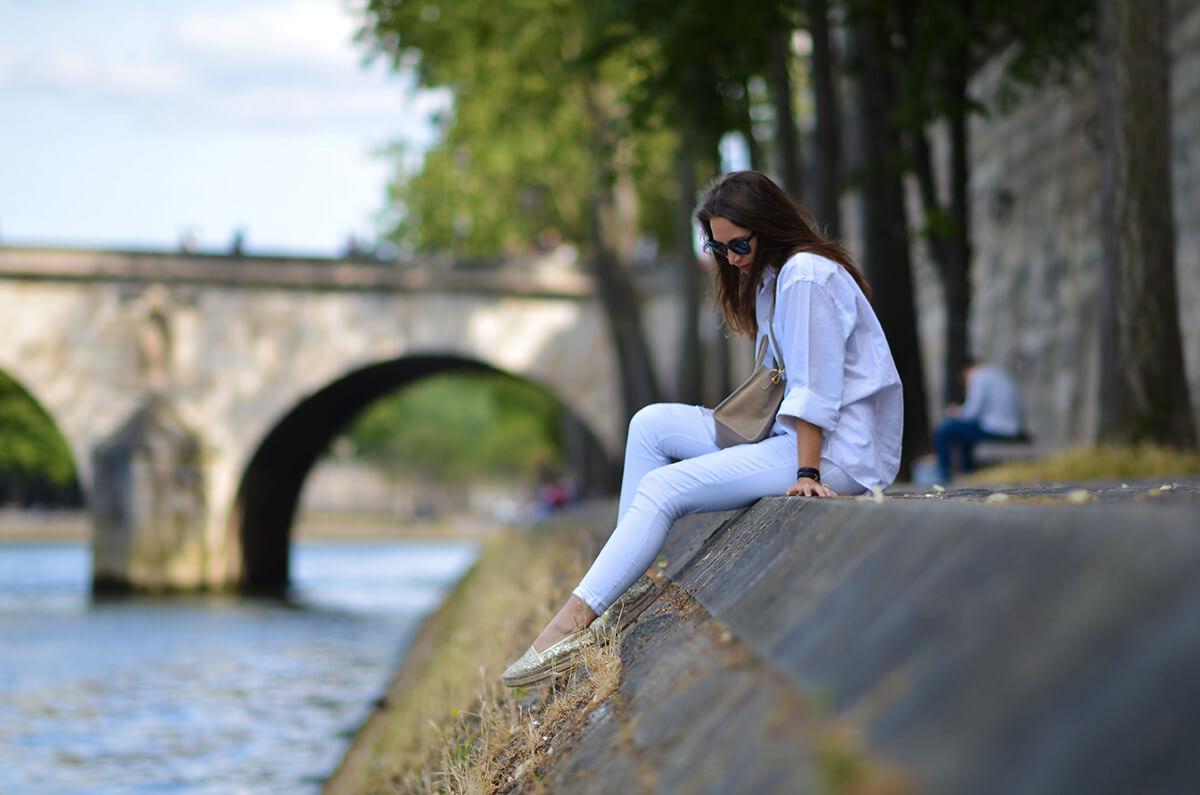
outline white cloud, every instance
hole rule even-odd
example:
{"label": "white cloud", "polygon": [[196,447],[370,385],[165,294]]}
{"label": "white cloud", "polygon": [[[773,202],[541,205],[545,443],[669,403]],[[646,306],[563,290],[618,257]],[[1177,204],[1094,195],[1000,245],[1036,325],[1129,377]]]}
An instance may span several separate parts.
{"label": "white cloud", "polygon": [[37,61],[28,56],[19,63],[27,81],[48,87],[118,96],[141,97],[162,97],[185,90],[189,82],[185,73],[177,64],[158,62],[142,59],[122,59],[114,54],[69,50],[61,50],[43,54]]}
{"label": "white cloud", "polygon": [[21,57],[21,52],[14,48],[8,48],[0,47],[0,86],[7,81],[9,73],[13,67]]}
{"label": "white cloud", "polygon": [[415,112],[405,103],[395,87],[379,86],[351,87],[336,91],[314,91],[305,86],[268,84],[246,87],[232,92],[202,93],[189,98],[186,108],[176,114],[158,119],[159,124],[227,130],[240,127],[261,130],[271,129],[280,131],[351,130],[373,137],[413,133],[424,125],[424,112]]}
{"label": "white cloud", "polygon": [[221,59],[260,64],[268,62],[325,66],[357,67],[360,58],[350,45],[357,26],[354,19],[338,0],[292,0],[283,4],[251,6],[224,12],[194,12],[181,17],[173,32],[173,37],[194,53]]}

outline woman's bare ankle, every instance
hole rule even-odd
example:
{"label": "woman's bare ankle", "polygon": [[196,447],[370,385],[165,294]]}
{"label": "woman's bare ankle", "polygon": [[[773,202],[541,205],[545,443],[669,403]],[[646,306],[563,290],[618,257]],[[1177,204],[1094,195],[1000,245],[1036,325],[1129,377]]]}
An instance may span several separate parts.
{"label": "woman's bare ankle", "polygon": [[534,641],[533,648],[539,652],[543,652],[552,645],[589,625],[598,616],[595,612],[573,594]]}

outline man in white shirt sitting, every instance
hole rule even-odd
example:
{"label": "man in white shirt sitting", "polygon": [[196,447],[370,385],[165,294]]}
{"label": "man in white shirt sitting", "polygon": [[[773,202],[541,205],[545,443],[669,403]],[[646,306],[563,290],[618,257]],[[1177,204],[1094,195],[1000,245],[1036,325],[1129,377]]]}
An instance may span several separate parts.
{"label": "man in white shirt sitting", "polygon": [[1021,435],[1022,429],[1019,387],[1010,375],[1000,367],[969,360],[964,372],[966,388],[966,398],[962,406],[948,406],[945,418],[935,431],[934,442],[940,482],[947,483],[952,479],[955,447],[960,451],[960,470],[965,474],[975,469],[974,448],[978,442],[988,439],[1012,439]]}

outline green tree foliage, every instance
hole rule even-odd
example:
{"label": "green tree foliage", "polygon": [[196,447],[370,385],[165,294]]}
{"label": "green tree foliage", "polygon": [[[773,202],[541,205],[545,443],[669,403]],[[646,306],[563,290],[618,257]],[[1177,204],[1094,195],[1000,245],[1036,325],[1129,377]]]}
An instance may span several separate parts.
{"label": "green tree foliage", "polygon": [[30,494],[65,494],[75,482],[76,472],[71,451],[52,420],[40,406],[19,384],[0,371],[0,497],[9,501],[25,501]]}
{"label": "green tree foliage", "polygon": [[531,479],[545,466],[557,468],[562,460],[561,410],[555,399],[537,386],[502,375],[457,373],[431,376],[373,403],[346,433],[354,443],[359,457],[392,473],[396,477],[417,475],[458,483],[475,477]]}
{"label": "green tree foliage", "polygon": [[[630,59],[611,58],[585,64],[578,60],[589,34],[587,5],[567,0],[497,0],[493,2],[405,2],[374,0],[368,6],[361,36],[367,47],[391,59],[398,68],[415,67],[421,86],[449,88],[453,93],[453,110],[440,121],[441,137],[416,173],[398,172],[390,194],[396,222],[391,235],[404,251],[450,252],[459,257],[482,257],[534,248],[539,240],[565,240],[583,245],[588,239],[589,205],[599,158],[605,169],[628,178],[640,200],[630,236],[640,229],[668,228],[669,216],[660,209],[669,204],[670,130],[630,136],[630,89],[640,70]],[[614,150],[597,148],[597,122]]]}
{"label": "green tree foliage", "polygon": [[445,87],[453,93],[454,112],[443,121],[443,138],[416,175],[399,173],[392,189],[393,210],[398,221],[391,235],[401,250],[451,253],[457,260],[528,251],[564,240],[581,248],[606,313],[622,373],[623,404],[627,416],[657,397],[657,383],[642,327],[637,292],[627,271],[640,232],[669,220],[669,182],[660,176],[669,168],[670,131],[634,137],[626,134],[629,126],[628,87],[637,74],[637,64],[616,58],[584,63],[578,60],[589,32],[586,5],[568,0],[431,1],[419,4],[397,0],[369,0],[360,37],[373,52],[385,55],[399,68],[414,67],[423,87]]}
{"label": "green tree foliage", "polygon": [[634,229],[615,231],[630,240],[639,233],[654,236],[663,250],[680,244],[671,209],[679,201],[690,207],[695,197],[676,192],[674,159],[682,146],[692,158],[711,158],[724,131],[749,128],[749,79],[765,71],[770,34],[794,25],[794,10],[777,0],[741,3],[735,13],[715,0],[687,3],[557,0],[497,0],[493,2],[369,0],[359,38],[371,52],[389,58],[398,69],[415,69],[420,86],[447,88],[453,93],[453,110],[440,120],[441,138],[415,173],[398,172],[391,195],[396,243],[411,251],[450,251],[460,256],[484,256],[527,248],[548,230],[571,242],[585,244],[597,164],[614,185],[624,179],[638,201]]}
{"label": "green tree foliage", "polygon": [[[719,161],[718,142],[727,131],[741,131],[751,150],[752,166],[762,168],[762,148],[754,130],[754,118],[769,109],[764,95],[755,104],[751,89],[753,79],[767,72],[773,39],[786,38],[793,27],[778,0],[753,0],[739,4],[733,14],[728,4],[710,0],[683,3],[637,0],[611,0],[586,4],[592,14],[592,43],[584,60],[621,57],[640,65],[629,96],[634,133],[667,128],[676,130],[675,163],[675,234],[659,238],[678,264],[680,289],[683,305],[676,397],[685,402],[702,402],[706,376],[699,332],[704,291],[692,244],[694,229],[692,212],[699,186],[716,174]],[[728,387],[727,350],[723,340],[715,346],[716,370],[722,393]],[[781,142],[780,147],[795,147],[795,140]],[[791,128],[776,119],[776,129]],[[786,121],[792,121],[789,101]]]}
{"label": "green tree foliage", "polygon": [[[592,46],[589,57],[620,52],[640,64],[636,81],[631,87],[630,101],[638,129],[667,124],[688,132],[694,140],[714,149],[717,141],[726,131],[744,129],[748,119],[748,80],[766,72],[771,34],[794,27],[794,14],[787,13],[788,4],[773,0],[752,0],[738,4],[736,9],[719,0],[698,0],[686,3],[636,0],[612,0],[585,4],[592,10]],[[703,149],[688,153],[695,157],[714,154]]]}
{"label": "green tree foliage", "polygon": [[[692,311],[702,299],[687,238],[698,173],[703,182],[723,132],[746,132],[756,167],[771,170],[758,156],[790,144],[758,140],[765,103],[750,87],[788,71],[769,58],[797,26],[813,28],[824,48],[826,27],[881,31],[877,56],[884,59],[895,88],[885,121],[894,170],[916,174],[923,206],[919,225],[941,274],[946,306],[945,398],[957,400],[957,374],[970,350],[968,327],[971,253],[968,117],[985,108],[968,90],[971,74],[996,55],[1006,57],[1009,101],[1021,84],[1041,84],[1058,78],[1075,65],[1094,32],[1093,0],[898,0],[750,0],[735,5],[709,0],[681,3],[662,0],[457,0],[368,0],[360,38],[371,51],[389,58],[397,68],[415,68],[421,86],[449,88],[454,110],[441,120],[442,139],[415,172],[399,172],[392,190],[393,238],[404,251],[450,252],[459,259],[531,250],[541,242],[572,242],[582,248],[607,310],[622,365],[625,404],[629,414],[654,394],[654,381],[638,324],[636,292],[623,273],[635,240],[649,236],[682,264],[681,292]],[[682,317],[684,348],[678,386],[692,400],[700,382],[696,311]],[[936,122],[946,122],[950,136],[949,174],[939,175],[927,131]],[[839,161],[836,119],[824,118],[821,140],[830,150],[813,151],[814,163]],[[816,202],[833,221],[833,189],[826,185]],[[825,78],[836,60],[822,50],[819,65]]]}

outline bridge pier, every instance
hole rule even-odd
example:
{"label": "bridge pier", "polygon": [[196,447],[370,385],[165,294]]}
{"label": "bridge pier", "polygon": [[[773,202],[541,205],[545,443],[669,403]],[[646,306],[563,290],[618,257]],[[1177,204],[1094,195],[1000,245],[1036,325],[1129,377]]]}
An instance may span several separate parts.
{"label": "bridge pier", "polygon": [[97,446],[93,458],[93,591],[103,592],[191,590],[211,586],[206,568],[211,552],[206,541],[208,518],[199,438],[181,420],[162,397],[153,396],[143,403],[113,435]]}

